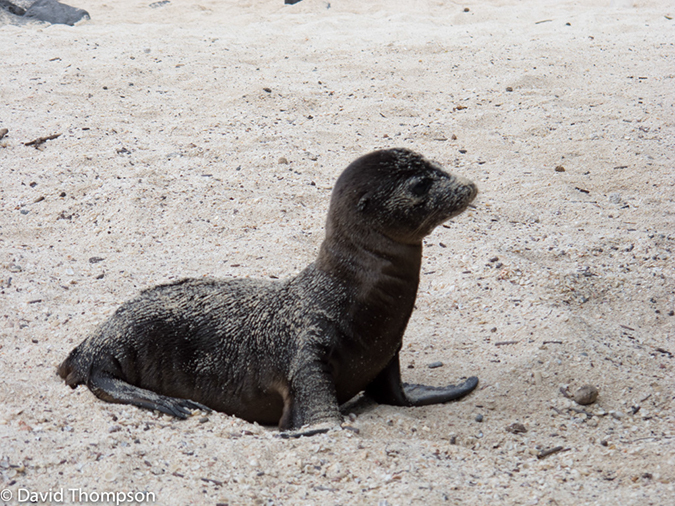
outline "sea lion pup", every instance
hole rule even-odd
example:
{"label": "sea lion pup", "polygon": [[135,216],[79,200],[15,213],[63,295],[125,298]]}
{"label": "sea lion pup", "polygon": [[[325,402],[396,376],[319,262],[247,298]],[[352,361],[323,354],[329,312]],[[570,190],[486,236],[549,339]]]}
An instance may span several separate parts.
{"label": "sea lion pup", "polygon": [[124,304],[87,339],[74,349],[57,370],[72,389],[83,383],[100,399],[154,409],[185,419],[191,410],[206,407],[262,424],[277,424],[281,430],[297,429],[305,425],[338,425],[341,420],[339,406],[363,390],[377,402],[402,406],[418,406],[455,400],[471,392],[479,381],[473,376],[457,386],[433,387],[401,383],[399,353],[418,290],[423,238],[439,225],[464,210],[478,193],[474,183],[446,172],[438,165],[407,149],[390,149],[369,153],[350,164],[337,181],[332,192],[325,237],[316,260],[296,276],[282,281],[189,279],[144,290],[138,298]]}

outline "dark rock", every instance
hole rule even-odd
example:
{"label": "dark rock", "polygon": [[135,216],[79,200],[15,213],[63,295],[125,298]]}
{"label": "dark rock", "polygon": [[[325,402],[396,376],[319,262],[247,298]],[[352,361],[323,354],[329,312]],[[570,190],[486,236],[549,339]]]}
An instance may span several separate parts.
{"label": "dark rock", "polygon": [[64,24],[72,26],[76,23],[82,20],[89,20],[90,16],[87,11],[64,4],[54,0],[38,0],[32,4],[26,9],[7,0],[0,0],[0,7],[11,14],[28,19],[43,21],[54,24]]}
{"label": "dark rock", "polygon": [[591,385],[583,386],[576,391],[573,397],[575,402],[581,405],[588,405],[592,404],[597,400],[598,396],[598,389]]}
{"label": "dark rock", "polygon": [[0,8],[4,9],[12,14],[19,16],[23,16],[26,12],[24,8],[18,5],[13,4],[6,0],[0,0]]}
{"label": "dark rock", "polygon": [[525,433],[527,432],[527,428],[522,424],[517,422],[510,425],[505,428],[506,431],[514,434]]}

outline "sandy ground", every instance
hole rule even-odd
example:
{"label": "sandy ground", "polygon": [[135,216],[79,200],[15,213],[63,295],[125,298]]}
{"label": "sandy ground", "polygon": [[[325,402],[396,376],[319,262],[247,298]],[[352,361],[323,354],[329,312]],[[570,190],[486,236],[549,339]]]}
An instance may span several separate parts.
{"label": "sandy ground", "polygon": [[[675,10],[671,2],[413,2],[309,0],[287,7],[280,0],[255,2],[177,1],[150,8],[150,2],[85,0],[72,4],[89,10],[92,20],[74,27],[33,24],[0,26],[0,127],[10,131],[0,142],[0,468],[4,505],[31,495],[38,503],[98,503],[105,492],[127,493],[147,504],[420,504],[669,505],[675,496],[675,165]],[[55,375],[56,364],[121,303],[151,285],[189,276],[286,278],[312,261],[320,244],[332,183],[349,162],[372,149],[396,146],[414,149],[478,183],[481,193],[475,207],[437,230],[426,240],[422,282],[402,353],[403,376],[410,381],[441,385],[475,373],[482,380],[478,391],[460,402],[422,408],[393,408],[358,399],[345,409],[361,432],[342,431],[291,441],[275,438],[275,430],[216,413],[180,421],[137,408],[103,403],[82,387],[72,392]],[[597,403],[583,407],[562,395],[588,383],[600,389]],[[24,143],[55,134],[61,135],[35,148]],[[509,433],[513,423],[523,424],[527,433]]]}

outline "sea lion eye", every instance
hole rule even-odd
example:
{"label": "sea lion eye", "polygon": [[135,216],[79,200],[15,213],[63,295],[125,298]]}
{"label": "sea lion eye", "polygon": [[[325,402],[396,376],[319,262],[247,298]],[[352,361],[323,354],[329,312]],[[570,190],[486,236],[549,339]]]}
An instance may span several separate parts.
{"label": "sea lion eye", "polygon": [[427,178],[423,178],[418,180],[411,186],[410,190],[413,195],[417,197],[420,197],[426,194],[429,190],[433,183],[431,179]]}

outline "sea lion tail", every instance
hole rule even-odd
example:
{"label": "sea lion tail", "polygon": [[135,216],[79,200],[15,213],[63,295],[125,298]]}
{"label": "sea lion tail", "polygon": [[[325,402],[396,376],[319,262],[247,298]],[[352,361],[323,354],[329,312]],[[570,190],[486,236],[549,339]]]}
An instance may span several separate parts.
{"label": "sea lion tail", "polygon": [[79,385],[85,383],[87,379],[83,372],[80,362],[78,359],[80,354],[79,346],[72,350],[72,351],[66,359],[58,366],[57,371],[58,375],[63,379],[67,385],[74,389]]}

